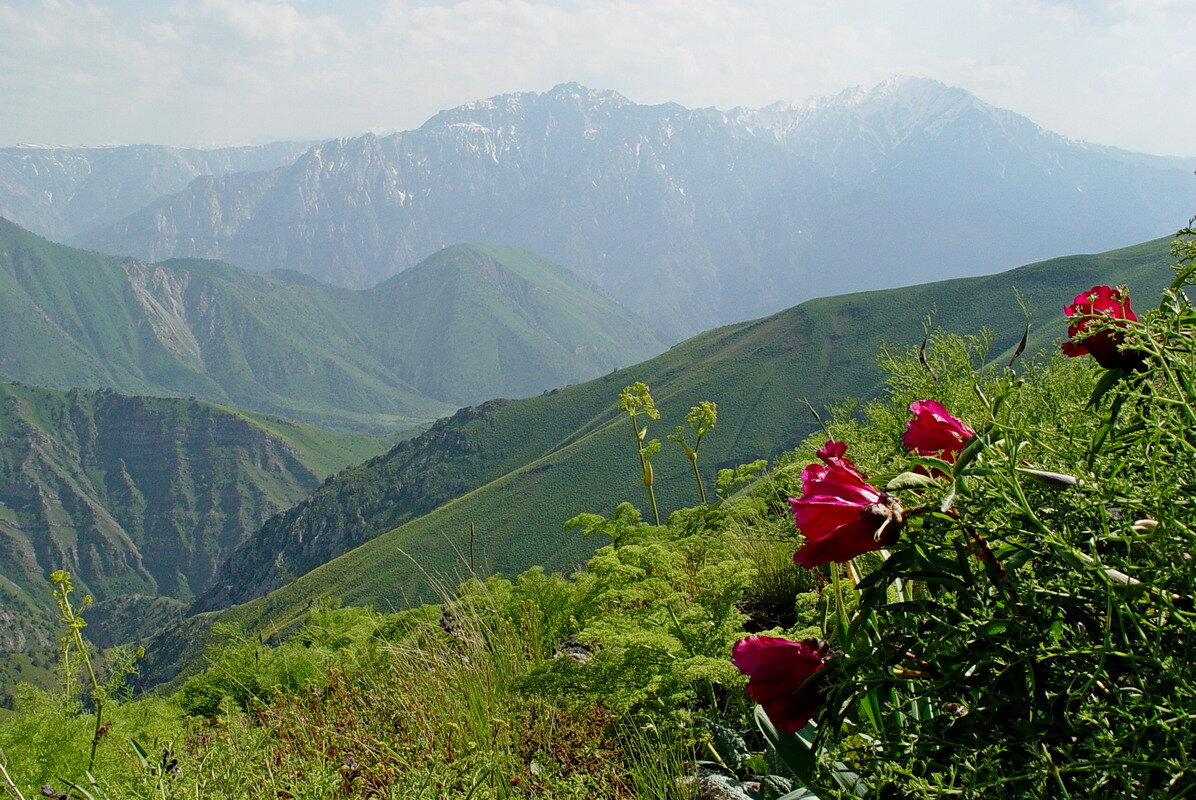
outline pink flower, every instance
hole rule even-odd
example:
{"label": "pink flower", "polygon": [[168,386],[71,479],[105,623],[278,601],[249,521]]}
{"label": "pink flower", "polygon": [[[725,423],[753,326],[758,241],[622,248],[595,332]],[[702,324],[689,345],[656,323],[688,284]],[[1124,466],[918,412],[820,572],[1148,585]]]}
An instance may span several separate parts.
{"label": "pink flower", "polygon": [[896,499],[870,485],[850,460],[844,457],[847,447],[844,442],[826,442],[816,455],[825,463],[808,465],[802,472],[802,498],[789,499],[797,525],[806,542],[792,557],[802,567],[811,568],[834,561],[845,562],[857,555],[887,546],[894,541],[902,523],[902,509]]}
{"label": "pink flower", "polygon": [[[1118,329],[1126,327],[1126,322],[1132,322],[1138,319],[1130,307],[1130,298],[1126,292],[1106,286],[1094,286],[1088,291],[1076,296],[1072,304],[1065,307],[1066,316],[1075,318],[1068,328],[1069,340],[1062,343],[1061,349],[1069,358],[1087,354],[1093,356],[1099,365],[1107,369],[1118,368],[1132,370],[1142,366],[1145,354],[1139,350],[1123,350],[1124,332]],[[1089,325],[1105,319],[1113,321],[1092,334],[1088,332]]]}
{"label": "pink flower", "polygon": [[817,689],[803,688],[806,680],[824,667],[829,655],[829,645],[820,639],[812,638],[796,642],[782,638],[759,635],[752,635],[738,641],[732,649],[732,663],[749,678],[746,690],[756,703],[762,706],[775,727],[780,731],[792,734],[804,728],[812,716],[824,703],[823,695]]}
{"label": "pink flower", "polygon": [[917,451],[919,455],[928,456],[941,454],[947,461],[953,461],[955,457],[975,435],[975,431],[965,423],[949,414],[943,405],[935,400],[928,399],[914,402],[909,407],[915,418],[908,423],[902,441],[908,449]]}

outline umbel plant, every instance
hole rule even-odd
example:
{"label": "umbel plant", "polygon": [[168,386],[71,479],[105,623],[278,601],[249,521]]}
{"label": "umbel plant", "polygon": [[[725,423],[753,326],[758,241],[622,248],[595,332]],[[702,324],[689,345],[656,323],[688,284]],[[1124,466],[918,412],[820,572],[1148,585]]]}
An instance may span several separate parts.
{"label": "umbel plant", "polygon": [[[890,428],[885,439],[847,419],[802,472],[800,495],[789,501],[804,542],[793,557],[804,568],[826,571],[831,611],[826,641],[754,635],[735,644],[732,661],[749,677],[747,691],[760,705],[757,720],[775,750],[806,787],[797,797],[1060,797],[1155,798],[1196,796],[1196,608],[1196,310],[1184,292],[1196,276],[1196,238],[1189,228],[1174,245],[1177,274],[1157,308],[1137,318],[1125,288],[1093,286],[1065,309],[1071,320],[1063,354],[1094,359],[1104,372],[1083,401],[1055,374],[1016,375],[1012,368],[974,372],[962,382],[924,369],[941,398],[915,400],[904,432]],[[858,446],[879,469],[867,475],[846,456]]]}

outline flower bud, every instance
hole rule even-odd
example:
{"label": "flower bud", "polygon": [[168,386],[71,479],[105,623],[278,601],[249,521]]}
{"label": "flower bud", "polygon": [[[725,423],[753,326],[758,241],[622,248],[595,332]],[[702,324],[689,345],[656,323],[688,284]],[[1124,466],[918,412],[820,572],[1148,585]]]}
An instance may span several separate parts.
{"label": "flower bud", "polygon": [[1062,489],[1071,488],[1077,486],[1079,482],[1077,478],[1065,474],[1018,467],[1017,471],[1025,475],[1034,481],[1053,488]]}
{"label": "flower bud", "polygon": [[1159,524],[1157,520],[1147,518],[1146,518],[1135,521],[1131,527],[1134,532],[1141,533],[1149,533],[1155,531],[1158,527]]}

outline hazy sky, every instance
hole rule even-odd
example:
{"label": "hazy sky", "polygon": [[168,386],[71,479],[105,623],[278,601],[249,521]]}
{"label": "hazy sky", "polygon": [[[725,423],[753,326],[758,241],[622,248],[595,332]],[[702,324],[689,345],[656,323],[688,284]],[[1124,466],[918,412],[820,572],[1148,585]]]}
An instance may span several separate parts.
{"label": "hazy sky", "polygon": [[1068,136],[1152,153],[1196,156],[1196,0],[564,0],[54,0],[0,0],[0,142],[207,144],[317,138],[416,127],[435,111],[473,99],[517,90],[543,90],[566,80],[619,91],[640,103],[676,101],[689,106],[757,106],[876,83],[896,73],[929,77],[963,88]]}

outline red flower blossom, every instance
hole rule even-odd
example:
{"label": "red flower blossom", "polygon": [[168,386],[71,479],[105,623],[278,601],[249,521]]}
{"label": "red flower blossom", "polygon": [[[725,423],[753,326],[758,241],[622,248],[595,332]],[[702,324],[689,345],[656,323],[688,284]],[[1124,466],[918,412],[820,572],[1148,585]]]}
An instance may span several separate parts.
{"label": "red flower blossom", "polygon": [[847,447],[844,442],[826,442],[816,455],[825,463],[808,465],[802,472],[802,497],[789,499],[796,523],[806,542],[792,557],[802,567],[811,568],[834,561],[845,562],[857,555],[884,547],[894,542],[902,522],[902,509],[896,499],[870,485],[850,460],[844,457]]}
{"label": "red flower blossom", "polygon": [[752,635],[738,641],[732,649],[732,663],[749,678],[746,690],[756,703],[762,706],[775,727],[780,731],[792,734],[802,729],[825,701],[818,689],[803,688],[806,680],[824,667],[829,655],[829,645],[820,639],[812,638],[796,642],[782,638],[759,635]]}
{"label": "red flower blossom", "polygon": [[975,431],[965,423],[949,414],[943,405],[937,401],[928,399],[914,402],[909,407],[915,418],[908,423],[902,441],[908,449],[917,451],[919,455],[928,456],[940,454],[948,461],[953,461],[955,457],[975,435]]}
{"label": "red flower blossom", "polygon": [[[1139,350],[1123,350],[1124,332],[1118,329],[1126,327],[1125,321],[1133,322],[1138,319],[1130,307],[1130,298],[1126,292],[1106,286],[1094,286],[1088,291],[1076,296],[1072,304],[1065,307],[1066,315],[1075,319],[1068,326],[1069,340],[1062,343],[1061,349],[1069,358],[1087,354],[1093,356],[1099,365],[1107,369],[1118,368],[1132,370],[1142,366],[1145,354]],[[1089,333],[1088,327],[1103,318],[1114,321],[1110,324],[1101,324],[1101,330]]]}

